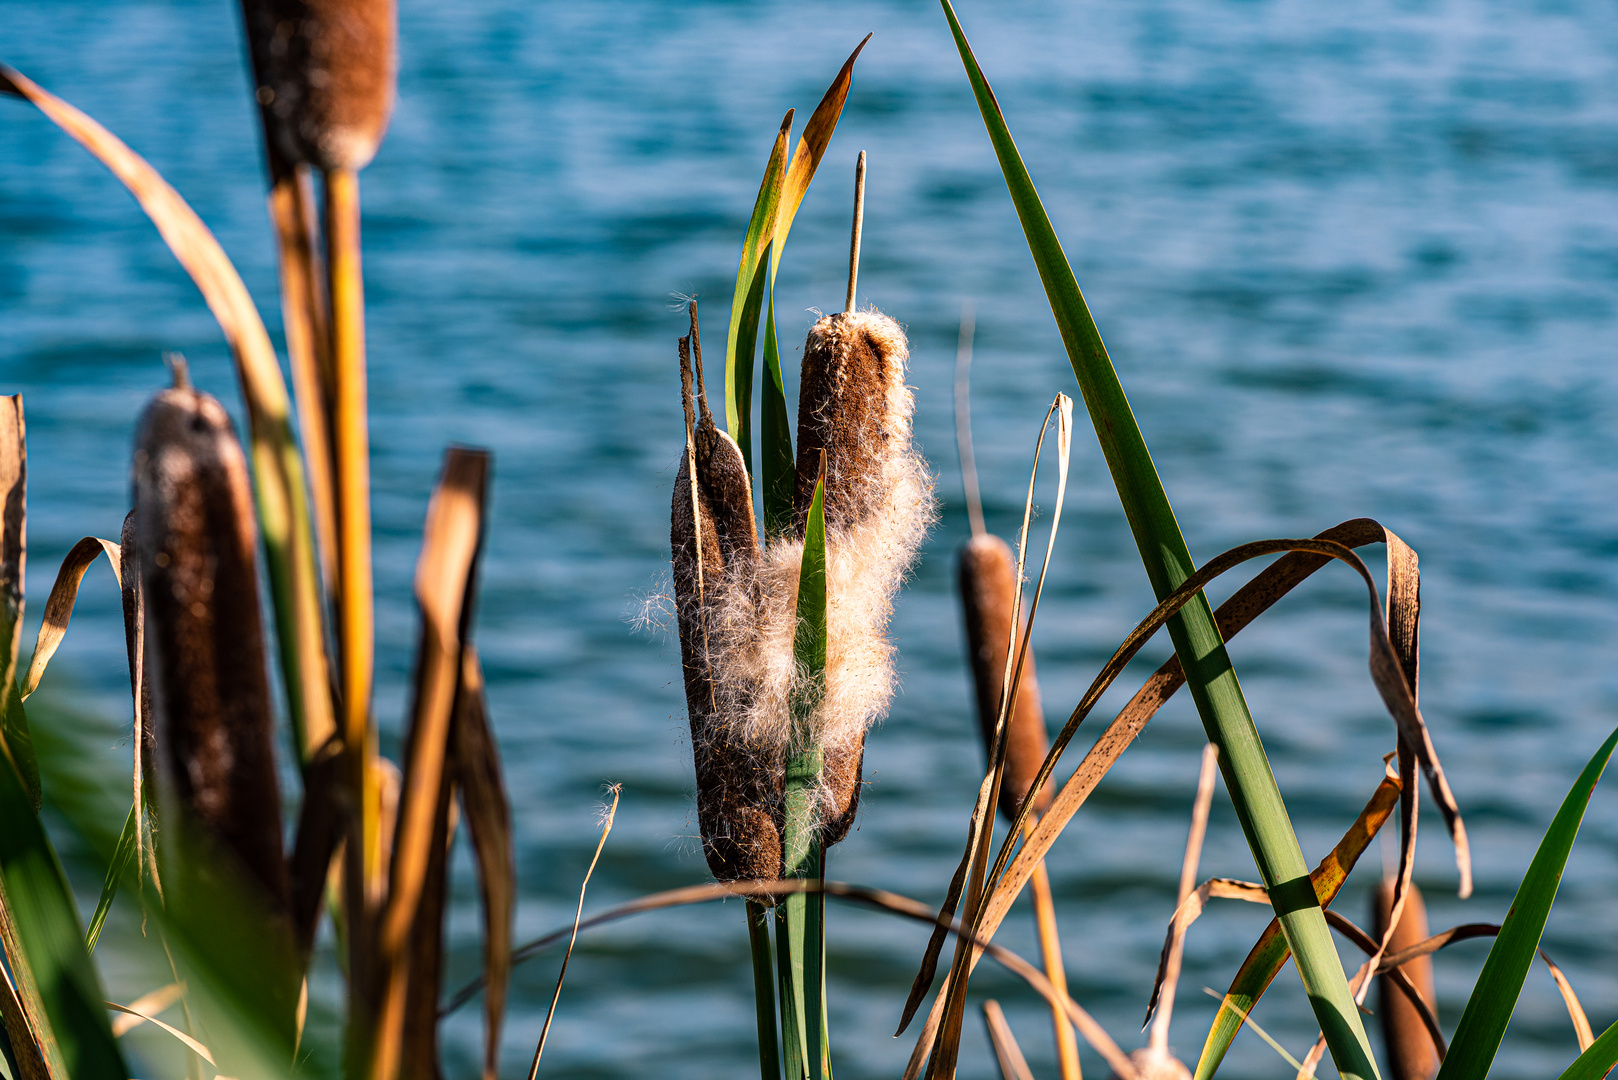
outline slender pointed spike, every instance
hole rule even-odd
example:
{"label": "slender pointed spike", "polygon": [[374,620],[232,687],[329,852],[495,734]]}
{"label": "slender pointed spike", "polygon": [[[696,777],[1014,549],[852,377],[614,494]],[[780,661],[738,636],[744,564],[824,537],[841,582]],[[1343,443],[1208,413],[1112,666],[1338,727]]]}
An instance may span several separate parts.
{"label": "slender pointed spike", "polygon": [[857,282],[863,219],[866,167],[866,152],[861,150],[858,157],[855,174],[855,194],[851,236],[848,284],[845,305],[845,311],[851,312],[855,310]]}

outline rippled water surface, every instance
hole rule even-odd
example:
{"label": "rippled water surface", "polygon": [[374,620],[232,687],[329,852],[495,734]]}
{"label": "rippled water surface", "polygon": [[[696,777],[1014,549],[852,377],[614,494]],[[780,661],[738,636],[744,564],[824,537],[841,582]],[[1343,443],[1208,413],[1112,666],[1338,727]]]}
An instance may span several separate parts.
{"label": "rippled water surface", "polygon": [[[739,239],[774,128],[787,106],[809,109],[854,42],[872,30],[842,127],[795,229],[778,287],[784,348],[842,298],[852,157],[871,153],[862,294],[909,327],[920,438],[938,473],[945,517],[895,615],[905,682],[888,721],[871,736],[861,826],[831,858],[832,874],[937,902],[957,857],[980,763],[962,663],[951,562],[966,529],[952,445],[950,374],[961,302],[978,309],[974,415],[991,529],[1013,531],[1036,422],[1052,394],[1075,386],[939,11],[926,4],[406,3],[399,105],[387,143],[364,179],[383,727],[396,739],[416,625],[408,588],[427,494],[444,443],[482,443],[496,453],[494,517],[478,629],[517,814],[523,937],[570,919],[604,781],[625,784],[618,824],[592,886],[591,907],[701,878],[675,643],[632,623],[666,585],[668,500],[681,440],[673,295],[705,297],[709,342],[720,341]],[[1612,652],[1618,627],[1618,375],[1618,16],[1589,0],[1443,0],[1324,5],[1278,0],[1102,0],[1090,4],[966,3],[961,11],[1105,335],[1194,553],[1374,515],[1418,549],[1425,572],[1423,703],[1475,842],[1477,896],[1459,903],[1448,842],[1430,829],[1417,866],[1437,926],[1499,919],[1553,809],[1618,712]],[[237,407],[227,353],[199,297],[127,195],[85,153],[20,103],[0,103],[0,376],[28,401],[34,612],[72,541],[118,530],[134,416],[163,378],[162,351],[183,350],[201,384]],[[278,299],[234,4],[0,0],[0,56],[103,121],[163,171],[221,237],[278,335]],[[741,908],[727,905],[653,915],[592,934],[576,954],[546,1062],[554,1076],[748,1076],[755,1052]],[[1092,798],[1050,859],[1075,997],[1132,1046],[1174,891],[1202,731],[1187,702],[1173,702]],[[1365,676],[1363,592],[1333,569],[1245,633],[1232,651],[1310,860],[1327,851],[1375,785],[1394,736]],[[1085,431],[1036,642],[1047,709],[1056,724],[1152,598],[1093,441]],[[831,1015],[839,1076],[897,1076],[910,1042],[889,1037],[925,936],[918,928],[841,907],[830,917]],[[1618,1015],[1618,795],[1598,791],[1545,939],[1601,1029]],[[41,698],[122,717],[122,641],[112,591],[97,569]],[[1192,931],[1173,1043],[1194,1058],[1213,1008],[1199,987],[1223,986],[1266,920],[1261,908],[1219,907]],[[1548,978],[1533,972],[1496,1075],[1550,1076],[1574,1055],[1573,1033]],[[520,969],[504,1066],[525,1068],[555,974],[553,958]],[[1048,1028],[1028,991],[987,970],[1040,1075],[1052,1075]],[[1258,1011],[1268,1030],[1301,1055],[1315,1028],[1290,973]],[[1440,959],[1440,1014],[1452,1027],[1487,946],[1473,942]],[[1216,808],[1204,873],[1253,876],[1229,808]],[[452,926],[456,978],[477,964],[476,892],[463,863]],[[473,1076],[479,1024],[472,1009],[450,1023],[449,1074]],[[1231,1076],[1283,1076],[1285,1064],[1245,1034],[1227,1064]],[[1340,904],[1358,918],[1381,859],[1373,848]],[[988,1076],[993,1065],[976,1027],[967,1036],[963,1075]],[[1003,940],[1031,952],[1028,918],[1016,916]]]}

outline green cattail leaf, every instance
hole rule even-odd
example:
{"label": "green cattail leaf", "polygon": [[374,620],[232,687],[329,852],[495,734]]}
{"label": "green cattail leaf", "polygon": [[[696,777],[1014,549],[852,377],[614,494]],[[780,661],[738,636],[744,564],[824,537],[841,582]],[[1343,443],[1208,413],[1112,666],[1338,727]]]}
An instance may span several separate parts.
{"label": "green cattail leaf", "polygon": [[744,240],[736,281],[727,340],[725,393],[727,429],[740,448],[750,475],[752,471],[752,432],[751,409],[753,361],[765,283],[764,269],[776,223],[782,188],[793,110],[788,110],[783,120],[766,167]]}
{"label": "green cattail leaf", "polygon": [[772,281],[765,320],[764,365],[761,404],[760,448],[762,457],[762,481],[765,536],[773,538],[791,527],[796,479],[796,467],[775,323]]}
{"label": "green cattail leaf", "polygon": [[95,911],[89,925],[85,940],[86,949],[93,953],[111,906],[124,875],[135,854],[138,835],[138,817],[135,806],[132,805],[120,834]]}
{"label": "green cattail leaf", "polygon": [[[1200,595],[1166,624],[1210,740],[1220,749],[1220,767],[1260,873],[1270,893],[1316,1015],[1341,1075],[1365,1080],[1378,1076],[1368,1041],[1322,911],[1308,883],[1308,869],[1206,597]],[[1161,600],[1194,572],[1195,567],[1127,399],[1062,247],[1012,138],[997,101],[977,63],[949,0],[941,2],[1106,460],[1154,592]]]}
{"label": "green cattail leaf", "polygon": [[[65,1074],[59,1080],[123,1080],[130,1074],[113,1037],[104,1004],[106,997],[87,953],[73,898],[60,864],[9,754],[0,761],[0,820],[7,824],[0,831],[0,898],[13,929],[18,952],[5,957],[15,973],[26,967],[27,979],[36,989]],[[5,687],[7,697],[17,696],[14,687]]]}
{"label": "green cattail leaf", "polygon": [[[823,681],[827,655],[826,541],[824,510],[825,490],[825,469],[823,457],[820,477],[817,482],[808,516],[798,588],[796,633],[794,643],[794,657],[797,664],[809,672],[812,681],[817,686]],[[800,702],[794,711],[802,723],[803,714],[798,711],[805,705],[812,707],[815,702]]]}
{"label": "green cattail leaf", "polygon": [[[817,832],[818,816],[813,793],[823,767],[823,748],[814,740],[813,719],[824,682],[827,655],[825,497],[824,454],[807,521],[798,587],[793,661],[809,676],[790,704],[795,729],[785,768],[783,851],[783,878],[816,878],[822,876],[822,850]],[[823,934],[824,897],[795,893],[777,905],[777,949],[781,1004],[782,1043],[789,1080],[818,1080],[824,1073],[822,1016],[824,999]]]}
{"label": "green cattail leaf", "polygon": [[1558,1080],[1603,1080],[1618,1063],[1618,1023],[1613,1023],[1559,1076]]}
{"label": "green cattail leaf", "polygon": [[[1515,896],[1474,987],[1439,1074],[1439,1080],[1486,1076],[1499,1048],[1541,938],[1567,860],[1595,786],[1618,745],[1617,728],[1594,754],[1571,788],[1543,838]],[[1618,1052],[1618,1038],[1610,1029],[1580,1057],[1579,1062],[1603,1045],[1609,1068]],[[1607,1070],[1595,1070],[1596,1058],[1590,1059],[1587,1070],[1578,1064],[1565,1075],[1599,1077]]]}

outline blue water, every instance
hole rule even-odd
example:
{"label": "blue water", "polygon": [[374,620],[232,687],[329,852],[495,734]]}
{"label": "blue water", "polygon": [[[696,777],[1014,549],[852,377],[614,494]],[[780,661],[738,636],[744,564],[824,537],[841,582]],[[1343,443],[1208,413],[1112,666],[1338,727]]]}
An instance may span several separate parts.
{"label": "blue water", "polygon": [[[978,310],[974,416],[991,529],[1014,530],[1035,427],[1052,394],[1075,386],[939,11],[928,3],[534,5],[404,3],[400,101],[387,143],[364,176],[382,724],[395,741],[415,632],[409,585],[427,493],[444,443],[477,442],[496,453],[494,516],[478,628],[517,815],[524,938],[570,919],[605,781],[625,784],[619,820],[591,889],[591,908],[706,877],[696,841],[675,642],[631,625],[644,600],[666,588],[667,507],[681,439],[672,296],[699,294],[716,364],[740,236],[774,128],[789,105],[808,111],[854,42],[875,30],[824,172],[806,200],[778,282],[783,343],[796,343],[818,309],[841,307],[853,156],[871,154],[862,295],[909,326],[920,440],[938,472],[945,516],[894,618],[905,682],[890,719],[871,736],[861,826],[831,858],[831,874],[937,902],[958,854],[980,766],[956,623],[951,554],[966,532],[951,435],[950,374],[961,302]],[[961,12],[1109,344],[1193,551],[1202,558],[1254,537],[1308,534],[1355,515],[1377,516],[1418,549],[1425,572],[1423,707],[1472,832],[1479,888],[1461,904],[1448,844],[1430,823],[1417,868],[1436,926],[1498,919],[1568,783],[1618,718],[1618,423],[1618,14],[1591,0],[1380,0],[1349,6],[1270,0],[1102,0],[1080,4],[966,2]],[[0,384],[27,398],[34,612],[74,539],[118,530],[134,416],[163,379],[162,351],[184,351],[199,383],[237,406],[228,355],[201,300],[130,199],[83,151],[18,102],[0,103]],[[0,0],[0,57],[103,121],[158,167],[220,236],[277,334],[280,310],[234,4]],[[735,904],[645,916],[580,941],[545,1062],[552,1076],[748,1076],[755,1059],[742,912]],[[1175,886],[1202,732],[1187,702],[1174,701],[1090,800],[1050,859],[1074,996],[1132,1047]],[[1393,733],[1365,677],[1363,592],[1340,570],[1325,573],[1244,634],[1232,651],[1310,860],[1328,850],[1375,785]],[[1084,431],[1036,642],[1046,705],[1055,724],[1152,599],[1092,439]],[[925,936],[919,928],[840,907],[830,922],[833,1042],[839,1077],[896,1076],[910,1044],[889,1037]],[[1618,795],[1599,789],[1545,938],[1601,1031],[1618,1013]],[[124,716],[122,641],[110,579],[96,569],[40,700]],[[1262,908],[1225,904],[1192,930],[1172,1042],[1194,1060],[1213,1002],[1266,920]],[[1553,1076],[1575,1053],[1572,1030],[1548,977],[1533,971],[1495,1076]],[[555,975],[549,958],[520,969],[504,1057],[510,1075],[526,1067]],[[985,968],[1040,1076],[1052,1075],[1049,1029],[1029,991]],[[1286,973],[1256,1016],[1297,1055],[1315,1032],[1296,979]],[[1471,942],[1439,959],[1440,1016],[1452,1028],[1487,946]],[[477,965],[476,894],[464,855],[458,868],[452,976]],[[1254,875],[1233,816],[1217,805],[1203,874]],[[448,1026],[449,1075],[474,1075],[479,1022],[471,1008]],[[1274,1052],[1243,1034],[1226,1066],[1230,1076],[1287,1076]],[[1385,853],[1372,848],[1339,905],[1357,918]],[[986,1041],[970,1028],[962,1075],[990,1075]],[[1027,916],[1016,915],[1002,940],[1032,953]]]}

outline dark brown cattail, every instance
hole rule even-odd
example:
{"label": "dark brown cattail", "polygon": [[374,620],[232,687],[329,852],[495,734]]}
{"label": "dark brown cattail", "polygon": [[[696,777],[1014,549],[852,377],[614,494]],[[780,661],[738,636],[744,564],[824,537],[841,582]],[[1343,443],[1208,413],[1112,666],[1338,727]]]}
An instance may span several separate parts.
{"label": "dark brown cattail", "polygon": [[[969,663],[974,684],[981,731],[986,749],[992,745],[1000,708],[1017,585],[1015,559],[1009,546],[996,536],[985,534],[973,537],[960,550],[958,567]],[[1032,651],[1030,647],[1006,731],[1005,763],[1000,794],[1000,812],[1014,818],[1047,754],[1048,741]],[[1050,803],[1051,789],[1048,780],[1033,805],[1041,814]]]}
{"label": "dark brown cattail", "polygon": [[782,862],[781,844],[782,782],[779,762],[749,746],[744,733],[732,720],[747,692],[724,677],[720,657],[732,648],[733,629],[722,624],[724,605],[735,591],[749,592],[759,553],[749,475],[737,444],[715,425],[700,384],[700,343],[697,350],[697,385],[693,385],[691,345],[696,336],[693,304],[693,336],[680,341],[682,388],[688,436],[672,496],[671,547],[683,670],[696,775],[698,817],[705,856],[716,879],[779,878]]}
{"label": "dark brown cattail", "polygon": [[[1387,975],[1378,977],[1378,1012],[1384,1037],[1389,1073],[1393,1080],[1429,1080],[1436,1075],[1440,1064],[1435,1047],[1417,1009],[1392,982]],[[1424,903],[1419,889],[1412,882],[1406,897],[1401,918],[1387,946],[1388,952],[1396,952],[1417,944],[1429,935]],[[1400,966],[1430,1009],[1437,1009],[1431,957],[1422,957]],[[1384,880],[1378,884],[1372,899],[1374,935],[1379,941],[1387,930],[1393,896],[1393,881]]]}
{"label": "dark brown cattail", "polygon": [[186,386],[181,368],[176,387],[156,396],[142,415],[137,432],[133,480],[140,562],[125,573],[139,572],[146,619],[146,679],[150,684],[163,800],[234,855],[247,875],[262,885],[275,911],[288,910],[288,877],[282,851],[281,813],[273,746],[273,722],[258,592],[255,523],[245,460],[226,413],[216,399]]}
{"label": "dark brown cattail", "polygon": [[[893,650],[886,633],[893,598],[911,564],[934,513],[930,477],[912,442],[913,397],[904,380],[909,349],[902,329],[892,319],[874,311],[847,311],[818,319],[807,337],[801,371],[794,520],[801,539],[824,452],[826,482],[825,505],[828,552],[828,652],[825,693],[817,712],[816,733],[824,749],[822,843],[828,847],[844,838],[857,812],[866,730],[885,712],[894,689]],[[785,548],[786,559],[801,558],[801,548]]]}
{"label": "dark brown cattail", "polygon": [[396,71],[396,17],[394,0],[243,0],[242,6],[257,92],[269,140],[287,162],[308,164],[324,171],[361,169],[373,158],[388,124],[394,99]]}

